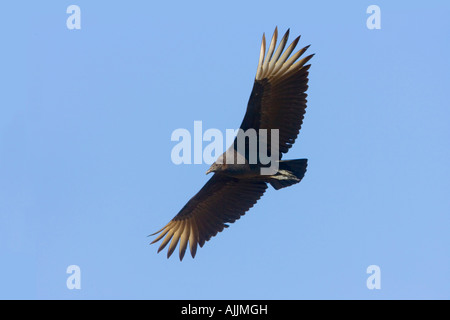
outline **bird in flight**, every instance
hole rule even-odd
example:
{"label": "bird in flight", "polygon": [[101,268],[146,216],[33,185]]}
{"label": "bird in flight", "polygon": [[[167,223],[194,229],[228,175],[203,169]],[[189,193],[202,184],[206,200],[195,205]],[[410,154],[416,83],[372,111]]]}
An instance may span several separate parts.
{"label": "bird in flight", "polygon": [[[207,173],[215,173],[198,193],[192,197],[176,216],[166,226],[150,236],[158,235],[151,244],[163,239],[158,252],[164,249],[169,244],[167,258],[171,255],[179,244],[179,259],[183,260],[188,244],[193,259],[197,250],[197,244],[201,247],[214,236],[243,215],[263,196],[269,184],[276,190],[287,187],[300,182],[306,171],[307,159],[281,160],[282,156],[292,147],[299,133],[305,113],[309,71],[310,65],[306,63],[312,58],[313,54],[300,59],[309,46],[303,48],[291,55],[299,41],[300,35],[285,49],[289,35],[289,28],[277,46],[278,31],[276,27],[266,53],[266,41],[263,35],[258,65],[253,87],[244,118],[234,142],[211,166]],[[263,174],[263,169],[268,169],[269,165],[260,155],[270,155],[275,161],[276,171]],[[257,145],[257,156],[252,158],[255,148],[252,149],[251,140],[245,132],[256,131]],[[265,153],[261,153],[265,146]]]}

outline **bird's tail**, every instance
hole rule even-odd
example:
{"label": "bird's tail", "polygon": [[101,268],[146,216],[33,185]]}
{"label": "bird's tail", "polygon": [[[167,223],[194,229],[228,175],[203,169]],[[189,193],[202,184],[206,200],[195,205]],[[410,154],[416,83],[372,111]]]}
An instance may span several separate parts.
{"label": "bird's tail", "polygon": [[307,159],[297,159],[295,160],[289,160],[279,161],[279,168],[277,173],[271,177],[269,181],[273,188],[277,190],[281,189],[300,182],[304,176],[306,171],[307,163]]}

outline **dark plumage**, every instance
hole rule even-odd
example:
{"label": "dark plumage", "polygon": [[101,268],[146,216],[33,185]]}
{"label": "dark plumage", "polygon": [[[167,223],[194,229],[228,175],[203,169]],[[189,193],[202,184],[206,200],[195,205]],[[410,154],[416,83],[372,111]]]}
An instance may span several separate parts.
{"label": "dark plumage", "polygon": [[[179,242],[179,256],[182,261],[189,241],[192,258],[196,255],[197,245],[201,247],[212,237],[246,213],[261,197],[267,189],[268,183],[277,190],[300,182],[306,171],[307,159],[289,160],[281,160],[283,154],[288,152],[294,143],[300,130],[305,112],[308,83],[308,72],[310,65],[306,65],[313,55],[297,60],[307,50],[308,46],[291,55],[300,38],[296,38],[285,51],[289,29],[281,40],[276,50],[277,30],[276,28],[266,55],[266,43],[263,35],[259,62],[252,92],[248,103],[247,110],[234,143],[210,168],[207,173],[214,172],[214,174],[204,186],[181,210],[166,226],[152,235],[160,234],[152,243],[163,240],[158,250],[159,253],[170,241],[167,257],[171,255]],[[261,175],[261,169],[269,166],[263,164],[258,156],[256,163],[249,160],[249,139],[245,139],[245,154],[238,146],[238,138],[249,129],[255,129],[257,133],[262,129],[267,129],[267,141],[268,151],[272,147],[271,138],[271,130],[278,129],[279,147],[275,156],[279,169],[271,175]],[[230,159],[234,159],[234,163],[228,163]],[[257,140],[263,137],[257,134]],[[227,153],[234,157],[226,157]],[[238,157],[243,163],[237,162]]]}

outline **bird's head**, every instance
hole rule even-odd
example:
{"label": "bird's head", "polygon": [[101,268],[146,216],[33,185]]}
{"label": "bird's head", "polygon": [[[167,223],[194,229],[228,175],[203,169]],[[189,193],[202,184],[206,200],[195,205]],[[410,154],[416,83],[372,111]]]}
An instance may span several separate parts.
{"label": "bird's head", "polygon": [[216,164],[218,163],[213,163],[210,167],[206,172],[206,174],[213,173],[211,172],[216,172],[222,170],[222,165]]}

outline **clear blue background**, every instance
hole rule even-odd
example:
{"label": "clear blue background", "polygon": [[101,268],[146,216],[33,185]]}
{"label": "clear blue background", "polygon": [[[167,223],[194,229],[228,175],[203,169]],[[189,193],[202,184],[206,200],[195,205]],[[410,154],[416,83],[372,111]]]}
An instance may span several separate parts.
{"label": "clear blue background", "polygon": [[[52,299],[450,299],[450,113],[449,109],[450,5],[447,1],[236,1],[216,2],[80,1],[19,1],[3,3],[0,21],[1,46],[0,145],[0,298]],[[195,119],[203,121],[203,130],[237,128],[242,120],[255,75],[262,32],[270,37],[277,24],[281,34],[291,27],[291,39],[301,33],[300,46],[311,44],[310,52],[317,53],[312,61],[307,113],[299,139],[286,158],[309,158],[308,172],[300,184],[277,192],[271,188],[252,210],[201,248],[193,260],[188,254],[181,263],[176,254],[168,261],[147,236],[167,223],[209,178],[204,174],[209,165],[174,165],[170,159],[172,131],[180,127],[192,131]],[[81,267],[81,290],[66,289],[66,267],[73,264]],[[81,7],[81,30],[66,29],[67,7],[73,3]],[[381,7],[381,30],[366,29],[367,7],[373,3]],[[381,290],[369,290],[366,286],[367,266],[374,264],[381,268]]]}

